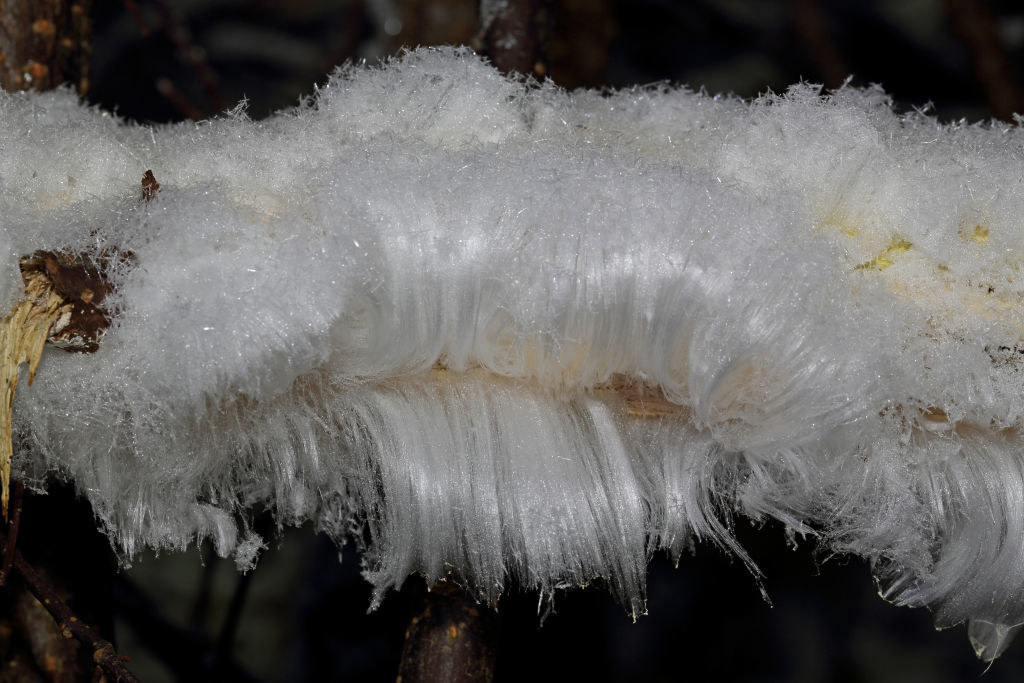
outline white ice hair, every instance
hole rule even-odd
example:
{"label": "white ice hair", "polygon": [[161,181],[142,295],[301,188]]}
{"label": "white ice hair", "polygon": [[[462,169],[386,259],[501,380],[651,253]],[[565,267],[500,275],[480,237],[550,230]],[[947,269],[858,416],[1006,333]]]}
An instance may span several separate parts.
{"label": "white ice hair", "polygon": [[[924,115],[895,115],[881,90],[844,88],[827,96],[808,84],[749,103],[658,86],[607,93],[565,91],[508,79],[465,50],[416,50],[379,68],[345,67],[301,107],[258,122],[237,111],[209,123],[150,127],[131,124],[77,103],[69,92],[0,95],[0,302],[10,307],[22,293],[17,258],[38,249],[131,250],[134,259],[113,265],[115,323],[94,356],[48,349],[32,388],[20,387],[15,402],[16,474],[38,483],[53,473],[76,483],[127,562],[142,547],[181,548],[207,536],[246,567],[260,546],[246,515],[257,505],[272,508],[283,525],[311,521],[339,540],[359,541],[378,600],[412,573],[434,580],[452,571],[482,599],[493,600],[511,583],[548,591],[601,579],[633,612],[643,611],[646,562],[655,551],[679,553],[701,538],[741,551],[729,533],[732,514],[777,520],[833,549],[869,558],[889,600],[933,607],[939,626],[969,620],[978,654],[994,658],[1024,615],[1024,191],[1024,131],[1011,125],[941,125]],[[139,177],[151,168],[163,189],[148,205],[138,201]]]}

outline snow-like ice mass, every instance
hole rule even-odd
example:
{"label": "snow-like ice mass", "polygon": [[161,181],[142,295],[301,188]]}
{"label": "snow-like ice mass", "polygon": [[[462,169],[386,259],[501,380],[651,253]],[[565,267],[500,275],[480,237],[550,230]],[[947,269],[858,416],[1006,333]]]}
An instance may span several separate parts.
{"label": "snow-like ice mass", "polygon": [[[416,50],[379,68],[346,67],[299,107],[256,122],[240,108],[208,123],[145,127],[79,104],[71,92],[0,94],[0,303],[9,311],[23,294],[18,258],[41,250],[134,254],[111,264],[113,324],[94,355],[47,348],[32,387],[20,386],[14,403],[14,474],[38,486],[49,473],[76,482],[126,562],[144,547],[176,550],[207,536],[246,568],[265,542],[250,529],[250,510],[270,506],[281,524],[311,522],[337,539],[360,542],[378,600],[414,572],[433,580],[452,573],[482,599],[493,600],[511,583],[547,592],[600,578],[634,614],[643,611],[646,563],[654,552],[680,554],[702,539],[742,552],[729,535],[732,515],[777,520],[835,550],[869,558],[888,600],[932,607],[940,627],[968,619],[979,656],[996,657],[1024,612],[1024,130],[1010,125],[943,125],[922,114],[895,114],[882,90],[846,88],[825,96],[809,84],[747,102],[658,85],[614,92],[570,92],[509,79],[466,50]],[[152,202],[139,201],[139,180],[151,168],[162,188]]]}

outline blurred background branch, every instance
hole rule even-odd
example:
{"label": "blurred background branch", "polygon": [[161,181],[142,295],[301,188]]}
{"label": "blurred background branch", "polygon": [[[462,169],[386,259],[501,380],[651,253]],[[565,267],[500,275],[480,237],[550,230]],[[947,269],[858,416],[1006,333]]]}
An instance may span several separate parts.
{"label": "blurred background branch", "polygon": [[[764,0],[754,3],[725,0],[523,0],[507,7],[531,16],[547,34],[545,50],[530,49],[531,58],[542,52],[543,75],[566,87],[622,87],[665,80],[751,98],[769,88],[777,92],[802,79],[836,88],[850,75],[855,86],[881,82],[903,110],[930,102],[943,120],[1006,118],[1021,105],[1017,77],[1024,52],[1024,5],[996,0],[879,0],[828,2],[817,0]],[[140,121],[169,121],[214,114],[246,97],[251,115],[257,118],[293,105],[344,60],[377,60],[406,46],[474,43],[483,50],[477,0],[304,0],[282,4],[267,0],[95,0],[94,21],[96,28],[91,100]],[[536,73],[528,59],[514,69]]]}

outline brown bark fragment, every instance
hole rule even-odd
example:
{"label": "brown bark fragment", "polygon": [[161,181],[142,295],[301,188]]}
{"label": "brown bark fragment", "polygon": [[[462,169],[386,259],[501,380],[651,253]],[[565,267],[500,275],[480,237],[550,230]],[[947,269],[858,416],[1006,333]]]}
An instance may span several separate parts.
{"label": "brown bark fragment", "polygon": [[142,196],[143,200],[148,202],[154,198],[161,187],[156,180],[152,170],[147,170],[144,175],[141,182],[142,190]]}
{"label": "brown bark fragment", "polygon": [[[111,321],[110,313],[102,306],[104,299],[113,291],[106,274],[113,260],[123,263],[133,258],[132,253],[119,251],[105,252],[95,259],[88,255],[40,250],[21,260],[20,264],[26,295],[0,326],[0,409],[0,510],[6,520],[8,504],[12,450],[11,409],[23,362],[29,365],[28,385],[32,383],[45,342],[70,351],[95,352]],[[151,171],[147,171],[142,180],[143,198],[148,201],[160,189]]]}
{"label": "brown bark fragment", "polygon": [[105,264],[97,263],[87,256],[71,254],[67,252],[38,251],[30,257],[22,260],[21,265],[22,274],[27,283],[31,277],[42,276],[50,283],[65,305],[49,332],[47,341],[61,348],[72,351],[91,352],[98,350],[100,340],[110,324],[110,316],[100,305],[112,289],[105,275]]}

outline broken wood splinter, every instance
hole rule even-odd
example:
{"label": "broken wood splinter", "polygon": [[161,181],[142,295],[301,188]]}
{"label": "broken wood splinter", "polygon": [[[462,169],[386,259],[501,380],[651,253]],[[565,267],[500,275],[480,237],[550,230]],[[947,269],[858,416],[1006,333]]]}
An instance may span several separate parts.
{"label": "broken wood splinter", "polygon": [[[65,250],[59,252],[39,250],[19,261],[26,293],[0,327],[0,386],[4,392],[0,406],[0,511],[7,519],[13,444],[11,409],[23,362],[28,364],[28,386],[33,382],[44,346],[48,342],[64,350],[89,353],[97,351],[103,335],[111,323],[110,313],[101,305],[113,289],[105,274],[112,260],[125,261],[134,258],[130,252],[103,253],[97,259]],[[151,170],[147,170],[141,181],[143,200],[149,202],[160,188]]]}

